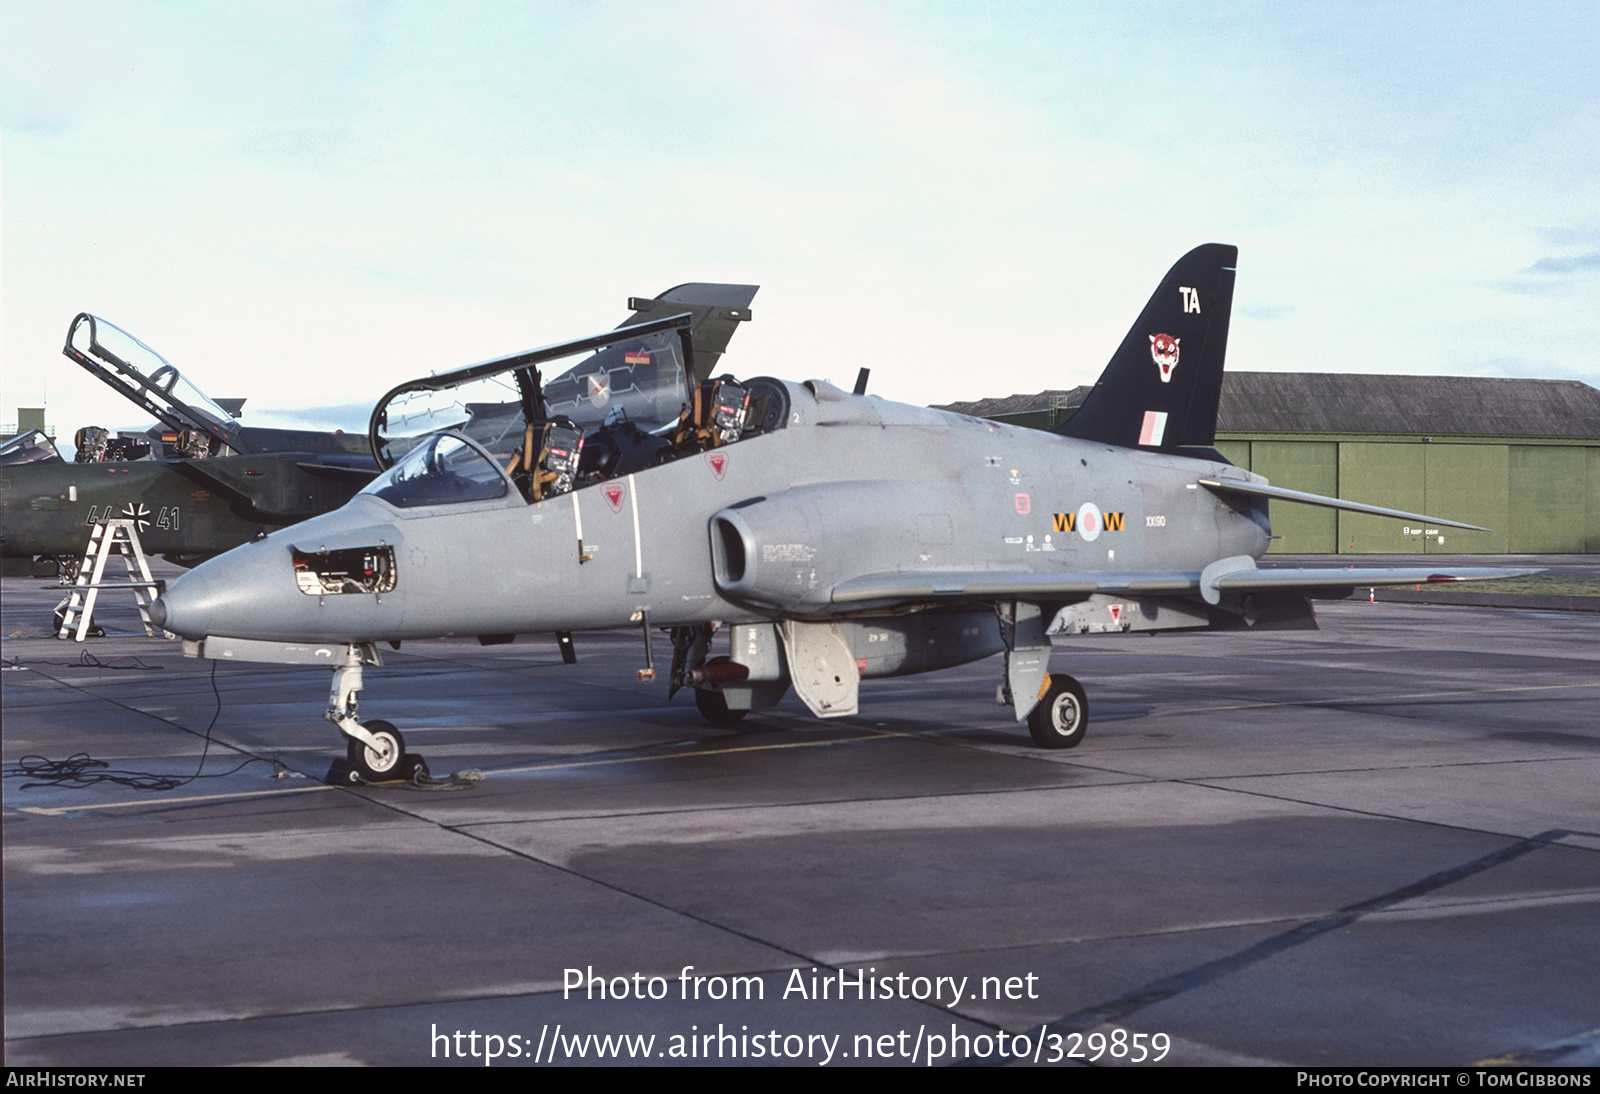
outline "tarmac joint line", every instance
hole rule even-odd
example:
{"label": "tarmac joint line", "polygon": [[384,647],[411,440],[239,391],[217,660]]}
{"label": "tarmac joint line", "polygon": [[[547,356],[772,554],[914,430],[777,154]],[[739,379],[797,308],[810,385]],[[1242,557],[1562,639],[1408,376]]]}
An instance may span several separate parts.
{"label": "tarmac joint line", "polygon": [[1390,892],[1351,905],[1258,942],[1238,952],[1149,983],[1126,994],[1047,1023],[1048,1031],[1064,1035],[1121,1020],[1132,1014],[1193,989],[1207,985],[1336,930],[1346,927],[1368,914],[1384,910],[1499,866],[1578,833],[1565,829],[1552,829],[1526,838],[1462,864],[1440,871]]}

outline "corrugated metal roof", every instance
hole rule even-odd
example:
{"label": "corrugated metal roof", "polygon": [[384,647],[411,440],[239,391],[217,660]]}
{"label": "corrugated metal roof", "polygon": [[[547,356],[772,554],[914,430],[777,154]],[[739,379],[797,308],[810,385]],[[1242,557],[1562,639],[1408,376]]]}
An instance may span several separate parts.
{"label": "corrugated metal roof", "polygon": [[[1440,435],[1515,436],[1600,439],[1600,389],[1578,381],[1500,378],[1303,373],[1238,372],[1224,374],[1217,429],[1235,432],[1381,433]],[[1058,390],[944,405],[941,409],[983,417],[1018,414],[1080,404],[1090,389],[1082,386],[1066,391]]]}

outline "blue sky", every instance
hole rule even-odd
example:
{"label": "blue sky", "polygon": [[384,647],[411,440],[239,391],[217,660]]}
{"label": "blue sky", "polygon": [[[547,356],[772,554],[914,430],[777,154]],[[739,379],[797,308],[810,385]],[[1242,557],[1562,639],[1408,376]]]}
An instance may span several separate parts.
{"label": "blue sky", "polygon": [[403,378],[616,325],[626,300],[690,280],[752,281],[764,286],[725,363],[737,373],[850,380],[868,365],[878,394],[923,403],[1091,383],[1171,261],[1212,239],[1241,246],[1229,368],[1600,378],[1600,4],[949,4],[687,3],[119,5],[3,2],[0,25],[0,418],[47,395],[56,426],[136,424],[137,415],[58,354],[71,315],[89,309],[139,334],[215,396],[248,396],[245,424],[290,423],[266,410],[364,405]]}

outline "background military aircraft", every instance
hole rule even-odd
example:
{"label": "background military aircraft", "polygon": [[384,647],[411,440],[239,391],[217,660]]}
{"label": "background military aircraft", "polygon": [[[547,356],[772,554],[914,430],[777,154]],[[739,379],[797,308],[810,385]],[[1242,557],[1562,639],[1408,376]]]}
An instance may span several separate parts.
{"label": "background military aircraft", "polygon": [[81,556],[95,521],[119,516],[136,520],[145,549],[187,566],[246,542],[262,528],[272,529],[341,507],[379,471],[358,434],[244,427],[236,420],[243,399],[223,409],[155,350],[107,320],[81,312],[70,325],[63,353],[158,421],[148,432],[115,434],[96,425],[77,430],[73,457],[65,459],[47,438],[16,438],[0,451],[5,485],[0,510],[0,550],[9,559],[48,556],[68,561]]}
{"label": "background military aircraft", "polygon": [[[246,427],[237,420],[243,400],[212,400],[150,346],[103,319],[83,312],[72,320],[63,353],[159,422],[145,433],[130,435],[90,426],[77,431],[75,456],[64,457],[49,438],[35,430],[0,447],[0,548],[9,566],[42,556],[70,563],[82,555],[95,521],[116,516],[137,520],[144,549],[187,567],[246,542],[262,530],[271,531],[341,507],[380,471],[366,438],[358,434]],[[631,298],[626,326],[668,313],[688,313],[695,357],[707,369],[720,357],[740,320],[747,318],[756,287],[690,283],[673,288],[653,299]],[[470,416],[461,405],[444,404],[433,428],[466,424]]]}
{"label": "background military aircraft", "polygon": [[[370,434],[375,457],[394,464],[341,510],[246,545],[184,574],[153,606],[153,617],[188,640],[186,653],[213,658],[328,664],[335,669],[327,716],[347,737],[351,778],[403,777],[417,767],[392,723],[356,718],[363,668],[379,664],[378,642],[466,634],[491,643],[519,634],[639,625],[645,638],[643,681],[654,677],[652,630],[671,635],[670,688],[692,687],[705,717],[723,723],[777,703],[790,687],[822,718],[855,713],[861,679],[919,673],[1005,653],[999,693],[1043,748],[1077,746],[1089,721],[1089,702],[1077,680],[1049,670],[1051,632],[1315,628],[1311,598],[1345,596],[1356,586],[1507,576],[1524,570],[1258,569],[1270,537],[1268,501],[1285,500],[1466,528],[1457,522],[1276,488],[1212,450],[1234,281],[1236,248],[1212,243],[1188,253],[1168,272],[1078,413],[1051,434],[883,400],[817,380],[707,378],[685,333],[691,317],[665,317],[402,385],[378,404]],[[459,430],[431,433],[436,408],[500,384],[500,401],[465,402],[471,412]],[[595,351],[549,384],[534,383],[539,365]],[[726,653],[712,655],[716,625],[727,635]]]}

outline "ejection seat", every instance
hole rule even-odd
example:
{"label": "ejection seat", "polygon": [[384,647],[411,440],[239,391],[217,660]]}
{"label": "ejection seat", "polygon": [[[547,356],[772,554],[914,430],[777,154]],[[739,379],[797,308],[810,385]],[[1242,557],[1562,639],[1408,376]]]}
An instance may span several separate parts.
{"label": "ejection seat", "polygon": [[564,416],[536,425],[530,423],[525,428],[523,442],[513,453],[507,470],[527,501],[532,503],[570,492],[574,488],[584,440],[583,430]]}
{"label": "ejection seat", "polygon": [[725,375],[716,379],[703,381],[696,385],[693,404],[684,408],[673,436],[671,454],[675,458],[737,442],[744,431],[750,400],[750,390],[731,376]]}

